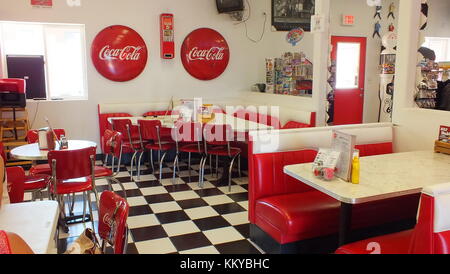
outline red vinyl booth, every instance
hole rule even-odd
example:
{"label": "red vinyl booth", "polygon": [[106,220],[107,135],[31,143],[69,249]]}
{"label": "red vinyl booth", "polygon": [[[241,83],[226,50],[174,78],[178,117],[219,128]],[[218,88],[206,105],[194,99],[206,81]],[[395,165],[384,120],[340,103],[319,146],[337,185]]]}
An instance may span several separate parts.
{"label": "red vinyl booth", "polygon": [[450,204],[450,183],[428,187],[423,190],[421,200],[417,225],[415,229],[373,238],[343,246],[336,251],[337,254],[450,254],[450,217],[448,213],[448,209]]}
{"label": "red vinyl booth", "polygon": [[26,106],[26,81],[23,79],[0,79],[0,107],[4,107],[23,108]]}
{"label": "red vinyl booth", "polygon": [[[283,133],[277,133],[279,144],[270,144],[262,142],[269,136],[252,135],[249,150],[249,218],[250,222],[269,236],[280,246],[333,235],[337,235],[339,228],[340,202],[331,197],[304,184],[283,172],[284,166],[289,165],[314,162],[317,152],[311,147],[329,147],[333,128],[340,129],[357,136],[358,148],[362,157],[389,153],[393,153],[392,125],[359,129],[358,126],[350,126],[296,130]],[[414,219],[418,208],[419,195],[413,195],[394,199],[354,206],[352,228],[356,229],[392,223],[403,219],[407,220]],[[258,239],[252,239],[259,244]]]}

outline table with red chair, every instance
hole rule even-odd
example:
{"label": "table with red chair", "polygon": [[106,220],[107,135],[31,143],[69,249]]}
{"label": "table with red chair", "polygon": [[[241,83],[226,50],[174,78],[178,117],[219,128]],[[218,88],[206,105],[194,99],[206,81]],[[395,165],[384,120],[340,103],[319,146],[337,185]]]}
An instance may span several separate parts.
{"label": "table with red chair", "polygon": [[[126,117],[112,117],[107,120],[114,125],[112,127],[119,131],[124,131],[129,140],[129,153],[133,153],[132,162],[132,167],[135,160],[139,160],[134,164],[138,166],[138,180],[140,173],[140,165],[142,156],[147,149],[150,153],[151,157],[150,162],[153,169],[152,152],[154,150],[165,153],[162,156],[158,154],[160,169],[159,176],[161,181],[162,162],[167,154],[167,150],[176,149],[177,153],[175,158],[174,167],[174,175],[178,169],[177,162],[179,159],[179,152],[195,153],[201,155],[200,170],[200,179],[199,183],[202,187],[202,182],[204,178],[204,170],[208,156],[210,159],[210,166],[212,166],[211,161],[211,156],[216,156],[216,170],[219,156],[227,160],[224,163],[224,171],[228,171],[232,169],[233,164],[237,159],[240,167],[240,159],[241,149],[231,146],[231,141],[236,141],[245,142],[249,131],[275,129],[272,126],[248,120],[223,113],[214,113],[214,117],[202,126],[209,129],[206,132],[202,130],[201,135],[202,141],[206,136],[210,143],[202,148],[197,147],[196,140],[183,140],[184,146],[186,143],[191,146],[178,147],[175,141],[176,137],[171,132],[178,129],[183,123],[188,123],[175,116]],[[225,184],[231,185],[231,171],[229,172],[223,172],[221,177],[217,180]],[[219,139],[215,140],[211,134],[211,129],[213,132],[220,127],[225,135],[221,135]],[[142,145],[138,145],[136,132],[141,132]],[[153,133],[143,129],[145,124],[149,129],[154,128]],[[158,140],[156,128],[158,128],[160,136]],[[140,152],[140,158],[136,157]]]}
{"label": "table with red chair", "polygon": [[352,212],[353,206],[378,201],[415,194],[419,194],[423,188],[440,184],[450,182],[450,159],[449,155],[437,154],[431,151],[421,151],[417,152],[398,153],[366,157],[360,159],[361,170],[360,171],[360,184],[356,185],[337,178],[331,181],[325,181],[314,176],[311,163],[287,166],[283,169],[286,174],[315,189],[341,202],[341,210],[339,236],[339,245],[341,246],[351,242],[351,234]]}

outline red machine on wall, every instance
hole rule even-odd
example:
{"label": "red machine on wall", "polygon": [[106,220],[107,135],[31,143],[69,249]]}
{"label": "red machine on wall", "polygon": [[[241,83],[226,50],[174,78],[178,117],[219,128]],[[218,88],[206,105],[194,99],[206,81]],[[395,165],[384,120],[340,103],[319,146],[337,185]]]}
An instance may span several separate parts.
{"label": "red machine on wall", "polygon": [[175,54],[174,31],[174,21],[173,14],[161,14],[160,20],[161,36],[161,58],[164,59],[173,59],[175,58]]}
{"label": "red machine on wall", "polygon": [[23,79],[0,79],[0,107],[20,108],[24,108],[26,105],[26,81]]}

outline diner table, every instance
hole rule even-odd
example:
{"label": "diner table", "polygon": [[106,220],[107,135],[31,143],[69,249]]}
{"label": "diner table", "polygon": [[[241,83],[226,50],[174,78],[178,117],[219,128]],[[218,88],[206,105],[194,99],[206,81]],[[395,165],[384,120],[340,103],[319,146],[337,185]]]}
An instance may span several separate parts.
{"label": "diner table", "polygon": [[40,201],[38,202],[34,202],[2,205],[0,209],[0,230],[14,233],[20,236],[28,244],[35,254],[57,254],[56,232],[59,215],[59,207],[57,201]]}
{"label": "diner table", "polygon": [[[10,152],[12,157],[19,160],[26,160],[33,161],[33,165],[37,161],[43,161],[48,160],[48,150],[39,150],[39,143],[34,143],[25,145],[15,148]],[[91,147],[96,147],[97,145],[95,142],[82,140],[68,140],[68,148],[63,150],[74,150],[83,149]],[[89,214],[86,214],[84,221],[82,216],[76,215],[67,216],[65,220],[60,220],[61,227],[66,231],[68,231],[67,223],[73,224],[89,221],[91,217]],[[56,150],[59,150],[60,143],[56,142]]]}
{"label": "diner table", "polygon": [[[49,151],[47,150],[40,150],[38,142],[36,143],[25,145],[15,148],[10,152],[12,157],[19,160],[24,160],[33,161],[46,160],[48,159],[47,155]],[[82,149],[90,147],[95,147],[98,145],[94,142],[81,140],[68,140],[68,149],[64,150],[73,150]],[[60,143],[56,142],[56,150],[59,150],[59,144]]]}
{"label": "diner table", "polygon": [[436,153],[432,151],[418,151],[414,152],[398,153],[366,157],[360,158],[360,184],[352,184],[338,178],[328,181],[323,180],[314,176],[312,163],[286,166],[284,168],[284,173],[328,195],[341,202],[340,224],[339,235],[339,243],[341,246],[349,243],[349,238],[351,227],[352,210],[353,205],[360,204],[408,195],[421,193],[424,187],[450,182],[450,156]]}
{"label": "diner table", "polygon": [[[230,125],[234,133],[240,133],[234,137],[236,141],[245,141],[246,139],[245,133],[252,131],[263,130],[271,130],[275,128],[268,125],[247,120],[236,117],[232,115],[221,113],[214,113],[213,117],[214,118],[207,122],[208,124],[217,125],[224,125],[226,124]],[[172,116],[173,115],[159,116],[137,117],[112,117],[107,119],[110,124],[114,120],[118,120],[129,119],[133,125],[138,125],[138,120],[160,120],[163,127],[168,128],[174,128],[177,121],[180,119],[178,115]],[[222,184],[228,184],[228,177],[232,176],[226,172],[223,172],[221,177],[216,181]],[[223,170],[229,170],[229,166],[231,163],[231,161],[224,161]]]}
{"label": "diner table", "polygon": [[[219,125],[227,124],[231,126],[234,132],[246,132],[258,130],[266,130],[275,129],[271,126],[243,119],[227,114],[219,113],[215,113],[213,119],[207,122],[208,124]],[[169,115],[170,116],[159,116],[137,117],[112,117],[107,119],[110,124],[114,120],[118,120],[129,119],[133,125],[137,125],[139,120],[160,120],[163,127],[170,128],[174,128],[176,122],[179,118],[175,116],[174,117]]]}

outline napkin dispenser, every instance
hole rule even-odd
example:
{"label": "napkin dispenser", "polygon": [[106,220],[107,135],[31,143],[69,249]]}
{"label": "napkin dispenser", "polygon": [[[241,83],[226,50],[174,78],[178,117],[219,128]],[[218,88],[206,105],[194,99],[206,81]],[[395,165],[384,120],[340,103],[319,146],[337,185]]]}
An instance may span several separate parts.
{"label": "napkin dispenser", "polygon": [[39,129],[38,133],[39,141],[38,139],[39,145],[39,149],[42,150],[54,150],[55,148],[55,140],[53,132],[47,127],[48,128],[43,128]]}

